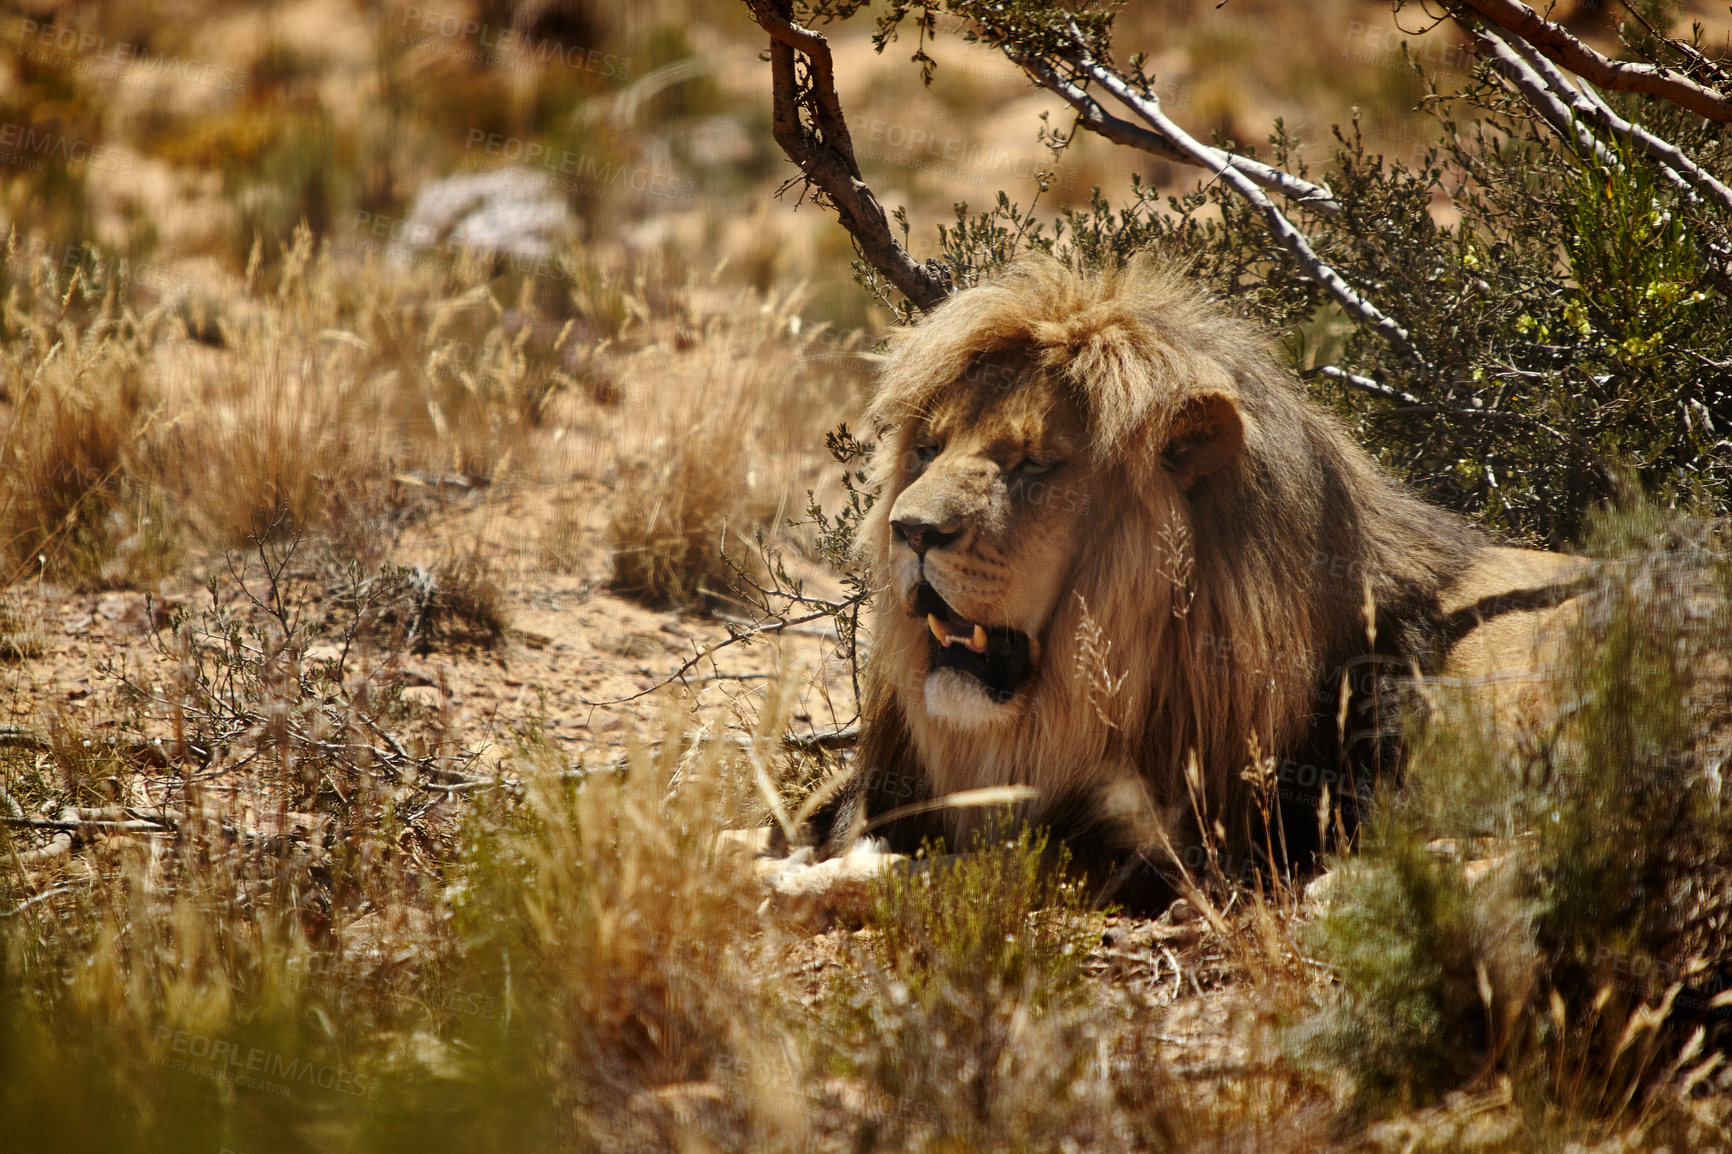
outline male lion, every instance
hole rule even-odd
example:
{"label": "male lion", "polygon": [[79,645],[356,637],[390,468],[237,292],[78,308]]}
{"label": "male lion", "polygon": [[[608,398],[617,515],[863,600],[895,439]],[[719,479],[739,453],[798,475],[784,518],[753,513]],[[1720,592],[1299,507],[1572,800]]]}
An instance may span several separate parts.
{"label": "male lion", "polygon": [[[1264,336],[1226,314],[1179,274],[1142,261],[1118,271],[1082,274],[1046,258],[1019,263],[984,285],[959,293],[897,339],[867,417],[877,441],[871,477],[880,491],[859,542],[879,595],[855,779],[817,823],[820,847],[834,854],[855,840],[866,816],[984,786],[1026,785],[1039,792],[1024,815],[1055,830],[1112,900],[1147,906],[1165,895],[1162,869],[1201,860],[1196,811],[1225,831],[1229,871],[1263,868],[1254,850],[1272,842],[1291,865],[1305,865],[1320,844],[1320,797],[1328,791],[1346,824],[1378,775],[1393,773],[1403,693],[1416,674],[1474,674],[1526,661],[1546,608],[1567,599],[1577,559],[1500,547],[1458,517],[1425,504],[1381,471],[1269,356]],[[877,830],[900,852],[937,833],[959,848],[991,815],[984,809],[940,808]],[[1282,815],[1265,840],[1243,772],[1259,759],[1274,779]]]}

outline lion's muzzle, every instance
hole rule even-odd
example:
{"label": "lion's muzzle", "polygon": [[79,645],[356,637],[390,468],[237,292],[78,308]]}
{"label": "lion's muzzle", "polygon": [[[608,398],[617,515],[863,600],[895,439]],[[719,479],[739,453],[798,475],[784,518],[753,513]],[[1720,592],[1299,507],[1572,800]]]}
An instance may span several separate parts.
{"label": "lion's muzzle", "polygon": [[988,626],[963,618],[929,584],[923,581],[916,586],[913,602],[914,615],[926,617],[929,630],[928,650],[931,670],[953,669],[972,676],[995,703],[1007,703],[1034,672],[1034,649],[1028,634],[1007,626]]}

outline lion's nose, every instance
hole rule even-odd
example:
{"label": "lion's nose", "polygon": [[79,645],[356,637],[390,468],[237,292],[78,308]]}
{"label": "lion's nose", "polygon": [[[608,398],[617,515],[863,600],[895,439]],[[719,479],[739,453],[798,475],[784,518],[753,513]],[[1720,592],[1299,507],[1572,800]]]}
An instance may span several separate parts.
{"label": "lion's nose", "polygon": [[932,523],[910,520],[894,520],[890,523],[897,535],[904,540],[917,555],[924,556],[928,550],[942,547],[955,540],[961,533],[956,530],[946,530]]}

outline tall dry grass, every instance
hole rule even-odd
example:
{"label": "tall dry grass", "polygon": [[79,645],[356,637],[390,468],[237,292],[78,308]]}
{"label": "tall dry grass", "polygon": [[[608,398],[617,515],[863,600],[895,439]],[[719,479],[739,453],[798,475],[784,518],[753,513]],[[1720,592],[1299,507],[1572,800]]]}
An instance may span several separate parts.
{"label": "tall dry grass", "polygon": [[513,284],[494,285],[484,263],[452,273],[456,284],[408,285],[427,304],[406,307],[401,276],[342,265],[303,229],[285,252],[275,281],[237,294],[195,331],[172,305],[136,310],[128,286],[112,264],[63,280],[53,262],[20,258],[10,263],[0,416],[0,543],[12,581],[27,573],[77,588],[149,584],[173,567],[176,551],[230,549],[256,536],[267,521],[278,535],[333,528],[357,547],[389,535],[393,478],[406,472],[488,478],[516,452],[550,388],[547,369],[525,350],[531,326],[510,334],[501,321]]}

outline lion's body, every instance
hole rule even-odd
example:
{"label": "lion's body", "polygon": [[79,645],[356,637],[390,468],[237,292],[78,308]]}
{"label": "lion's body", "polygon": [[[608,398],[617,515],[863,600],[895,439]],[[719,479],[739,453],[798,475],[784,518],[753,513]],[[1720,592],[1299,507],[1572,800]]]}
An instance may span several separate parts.
{"label": "lion's body", "polygon": [[[1382,472],[1268,355],[1265,339],[1174,275],[1143,266],[1090,276],[1041,260],[950,299],[892,348],[870,415],[879,441],[873,467],[880,494],[860,537],[879,594],[855,792],[836,812],[843,819],[986,785],[1028,785],[1040,792],[1027,816],[1051,824],[1098,871],[1125,857],[1158,863],[1196,847],[1187,766],[1194,761],[1211,816],[1227,829],[1230,855],[1250,849],[1246,770],[1256,752],[1273,757],[1289,846],[1316,846],[1318,794],[1358,795],[1377,773],[1392,770],[1401,684],[1440,671],[1452,647],[1471,663],[1506,660],[1515,636],[1487,636],[1509,609],[1544,608],[1498,597],[1569,576],[1569,559],[1498,548],[1459,518],[1425,504]],[[939,832],[955,844],[982,821],[983,810],[958,809],[890,828],[897,849]]]}

